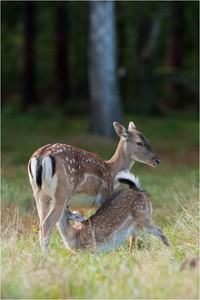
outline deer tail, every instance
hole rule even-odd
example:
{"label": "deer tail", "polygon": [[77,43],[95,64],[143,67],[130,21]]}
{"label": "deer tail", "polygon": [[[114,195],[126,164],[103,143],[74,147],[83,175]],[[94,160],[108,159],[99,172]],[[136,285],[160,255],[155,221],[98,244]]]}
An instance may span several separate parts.
{"label": "deer tail", "polygon": [[52,155],[49,155],[45,157],[40,156],[36,158],[37,157],[33,157],[30,161],[28,167],[29,175],[34,181],[36,185],[39,189],[40,190],[42,186],[44,178],[46,180],[44,181],[50,182],[52,179],[55,173],[56,166],[55,159]]}
{"label": "deer tail", "polygon": [[118,173],[115,178],[115,187],[122,183],[123,184],[129,185],[129,188],[138,191],[144,191],[141,188],[141,184],[139,178],[133,174],[127,171],[122,171]]}

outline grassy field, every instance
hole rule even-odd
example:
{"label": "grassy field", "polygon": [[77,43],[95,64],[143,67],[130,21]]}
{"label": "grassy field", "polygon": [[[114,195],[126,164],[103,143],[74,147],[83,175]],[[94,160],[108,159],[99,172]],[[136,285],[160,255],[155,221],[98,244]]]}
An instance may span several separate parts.
{"label": "grassy field", "polygon": [[125,121],[127,125],[129,120],[133,120],[139,129],[148,139],[154,150],[161,160],[161,164],[156,169],[137,163],[133,167],[133,172],[140,177],[143,188],[149,192],[154,210],[154,219],[170,240],[172,245],[168,248],[156,239],[142,233],[139,237],[137,246],[133,253],[128,252],[128,240],[115,252],[94,255],[91,253],[78,251],[74,254],[66,251],[56,230],[53,233],[48,257],[43,257],[40,250],[38,240],[38,218],[27,174],[27,163],[34,150],[47,143],[54,142],[65,142],[95,152],[105,159],[110,158],[114,151],[118,140],[111,141],[88,133],[88,118],[80,118],[66,119],[59,112],[45,115],[37,113],[24,115],[8,109],[2,113],[2,227],[1,231],[2,279],[2,299],[66,299],[70,298],[127,299],[199,299],[199,273],[198,268],[187,267],[181,271],[181,264],[185,258],[197,256],[199,251],[198,188],[199,183],[198,172],[198,124],[197,120],[180,115],[175,115],[168,118],[154,118],[127,116]]}

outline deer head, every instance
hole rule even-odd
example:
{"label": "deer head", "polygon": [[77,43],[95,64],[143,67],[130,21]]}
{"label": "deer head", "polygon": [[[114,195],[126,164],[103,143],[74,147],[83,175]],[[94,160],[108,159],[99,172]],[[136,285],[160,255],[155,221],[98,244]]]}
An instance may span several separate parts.
{"label": "deer head", "polygon": [[136,161],[144,163],[154,167],[158,165],[160,162],[159,158],[157,157],[151,148],[147,140],[143,135],[142,133],[137,130],[135,124],[132,122],[129,123],[128,130],[122,125],[114,121],[113,125],[115,130],[119,137],[120,137],[126,141],[123,145],[123,149],[125,157],[129,157],[134,161]]}

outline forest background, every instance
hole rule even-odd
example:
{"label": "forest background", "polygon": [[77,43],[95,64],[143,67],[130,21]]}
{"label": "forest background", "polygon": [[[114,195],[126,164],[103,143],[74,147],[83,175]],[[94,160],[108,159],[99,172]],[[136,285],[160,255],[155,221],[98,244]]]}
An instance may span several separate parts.
{"label": "forest background", "polygon": [[[11,106],[24,111],[31,111],[37,107],[41,111],[50,111],[59,109],[67,115],[74,115],[91,114],[93,99],[89,88],[90,84],[89,71],[91,60],[90,42],[92,13],[95,15],[95,10],[91,8],[88,1],[58,1],[54,2],[32,1],[2,1],[2,108]],[[108,10],[105,3],[105,13],[99,18],[102,23],[98,24],[98,17],[94,20],[97,24],[96,31],[96,37],[101,32],[104,23],[109,27],[108,20],[113,20],[114,36],[112,41],[116,50],[105,46],[96,59],[100,60],[102,54],[105,61],[111,51],[115,57],[117,90],[120,100],[118,104],[122,107],[120,112],[153,114],[167,115],[172,111],[198,112],[198,70],[199,36],[198,1],[132,1],[118,1],[112,4],[113,8]],[[101,44],[104,39],[111,39],[109,32],[104,31],[100,39],[94,42]],[[97,64],[97,73],[102,68],[102,77],[106,77],[109,71]],[[103,106],[106,96],[102,95],[101,106]],[[98,116],[102,109],[97,106]],[[113,110],[110,114],[111,122],[113,119]],[[102,87],[97,85],[96,93]],[[102,5],[100,0],[96,5]]]}

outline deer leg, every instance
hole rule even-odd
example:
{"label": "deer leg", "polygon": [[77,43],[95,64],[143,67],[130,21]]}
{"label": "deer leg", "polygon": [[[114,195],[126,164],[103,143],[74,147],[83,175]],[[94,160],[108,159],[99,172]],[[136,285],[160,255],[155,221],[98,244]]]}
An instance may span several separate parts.
{"label": "deer leg", "polygon": [[69,243],[68,234],[68,230],[66,229],[69,229],[70,225],[68,225],[65,221],[65,216],[63,213],[59,221],[56,225],[61,237],[64,244],[67,249],[69,249],[70,248]]}
{"label": "deer leg", "polygon": [[137,239],[136,235],[132,235],[130,238],[129,252],[131,253],[136,244],[137,240]]}
{"label": "deer leg", "polygon": [[50,199],[47,195],[41,194],[43,195],[35,195],[35,199],[38,213],[40,222],[39,236],[39,240],[41,248],[43,248],[43,244],[42,229],[42,224],[47,215],[49,210],[49,205]]}
{"label": "deer leg", "polygon": [[69,221],[72,220],[74,221],[77,220],[82,223],[83,219],[81,216],[72,214],[66,209],[65,209],[62,214],[61,218],[59,220],[56,225],[59,232],[66,248],[70,250],[76,246],[76,231],[70,223]]}
{"label": "deer leg", "polygon": [[62,214],[59,220],[56,225],[59,232],[66,248],[70,250],[72,246],[70,245],[75,244],[75,239],[73,242],[73,232],[71,224],[69,224],[68,220],[72,220],[76,222],[83,222],[84,220],[84,218],[77,214],[70,214],[70,216],[67,212],[67,210],[65,210]]}
{"label": "deer leg", "polygon": [[146,225],[145,223],[145,228],[150,234],[155,236],[161,240],[166,246],[170,246],[170,242],[169,241],[165,235],[163,233],[152,221],[148,221]]}
{"label": "deer leg", "polygon": [[47,252],[47,248],[50,241],[50,237],[53,227],[58,221],[63,213],[64,207],[63,205],[56,205],[54,204],[51,208],[50,212],[48,214],[44,220],[41,227],[42,244],[42,248],[44,253]]}
{"label": "deer leg", "polygon": [[150,231],[150,235],[151,234],[159,238],[166,246],[170,246],[170,243],[168,239],[167,238],[159,228],[155,226],[154,228],[150,229],[149,233]]}
{"label": "deer leg", "polygon": [[58,184],[55,193],[52,197],[53,203],[52,201],[52,206],[48,214],[44,220],[42,224],[42,240],[43,252],[46,252],[47,250],[48,245],[50,241],[50,236],[54,225],[59,221],[62,216],[66,206],[69,202],[69,200],[71,196],[67,191],[67,187],[62,185],[62,186]]}
{"label": "deer leg", "polygon": [[70,216],[70,213],[65,209],[62,214],[59,220],[56,224],[58,230],[66,248],[70,249],[69,244],[69,231],[71,226],[68,221]]}

